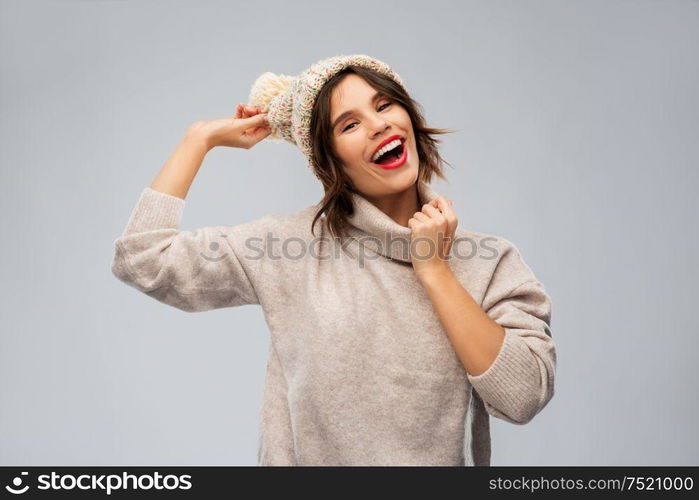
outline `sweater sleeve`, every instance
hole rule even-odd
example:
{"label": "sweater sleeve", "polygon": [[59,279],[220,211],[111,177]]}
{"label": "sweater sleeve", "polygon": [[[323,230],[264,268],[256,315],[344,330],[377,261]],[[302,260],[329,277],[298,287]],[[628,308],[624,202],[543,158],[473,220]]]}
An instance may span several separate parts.
{"label": "sweater sleeve", "polygon": [[[114,253],[111,270],[118,279],[157,300],[184,311],[193,312],[250,304],[260,304],[255,287],[262,246],[261,227],[263,219],[236,226],[216,226],[199,228],[192,232],[178,230],[186,200],[147,187],[142,192],[139,199],[121,236],[114,241]],[[253,250],[243,250],[243,245],[249,242]],[[251,236],[259,236],[259,242],[251,241]]]}
{"label": "sweater sleeve", "polygon": [[488,413],[493,416],[511,423],[521,425],[528,423],[544,408],[553,396],[556,359],[556,352],[551,329],[551,299],[522,258],[516,247],[510,243],[503,252],[484,297],[482,306],[486,314],[505,329],[505,337],[499,353],[490,367],[479,376],[467,375],[470,382],[481,398]]}

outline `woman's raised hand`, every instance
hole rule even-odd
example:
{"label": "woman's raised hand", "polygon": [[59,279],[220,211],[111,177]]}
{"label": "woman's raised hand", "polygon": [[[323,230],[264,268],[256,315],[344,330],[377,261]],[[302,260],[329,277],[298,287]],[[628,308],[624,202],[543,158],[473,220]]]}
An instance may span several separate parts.
{"label": "woman's raised hand", "polygon": [[266,137],[271,133],[271,129],[266,120],[267,113],[262,113],[257,107],[250,107],[239,103],[236,108],[235,115],[231,118],[224,118],[207,121],[199,121],[192,124],[187,133],[200,137],[210,150],[218,146],[224,146],[249,149]]}

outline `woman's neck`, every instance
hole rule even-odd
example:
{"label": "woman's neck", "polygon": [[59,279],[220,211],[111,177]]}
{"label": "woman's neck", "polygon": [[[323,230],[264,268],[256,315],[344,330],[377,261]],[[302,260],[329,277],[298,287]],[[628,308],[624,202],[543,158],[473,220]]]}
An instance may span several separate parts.
{"label": "woman's neck", "polygon": [[401,192],[394,194],[386,195],[379,198],[366,198],[373,204],[397,223],[404,227],[408,227],[408,220],[412,217],[414,213],[421,210],[422,206],[417,186],[417,182],[413,186]]}

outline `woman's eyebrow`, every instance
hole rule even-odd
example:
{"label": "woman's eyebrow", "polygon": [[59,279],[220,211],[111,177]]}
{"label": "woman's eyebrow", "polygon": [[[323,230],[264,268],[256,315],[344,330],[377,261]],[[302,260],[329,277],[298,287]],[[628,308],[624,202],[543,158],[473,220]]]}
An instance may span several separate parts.
{"label": "woman's eyebrow", "polygon": [[[348,110],[344,112],[337,117],[332,124],[331,128],[334,130],[338,125],[341,122],[348,116],[354,113],[355,111],[353,108],[352,110]],[[380,92],[376,92],[371,99],[372,104],[384,95]]]}

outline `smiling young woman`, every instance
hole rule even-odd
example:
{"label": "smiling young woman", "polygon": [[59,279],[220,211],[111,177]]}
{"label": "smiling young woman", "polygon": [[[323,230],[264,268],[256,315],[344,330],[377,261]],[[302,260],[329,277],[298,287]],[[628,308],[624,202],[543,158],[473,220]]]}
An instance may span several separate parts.
{"label": "smiling young woman", "polygon": [[[192,312],[251,304],[261,305],[270,331],[269,355],[260,418],[259,465],[490,465],[489,415],[522,426],[542,410],[553,396],[556,353],[551,334],[551,299],[514,244],[504,238],[460,228],[451,202],[428,185],[433,176],[444,177],[435,135],[447,131],[428,127],[398,75],[384,63],[363,54],[323,59],[295,78],[267,73],[256,80],[248,105],[238,106],[234,117],[194,123],[149,187],[144,189],[121,236],[115,240],[112,271],[119,279],[160,302]],[[222,146],[249,149],[266,138],[285,140],[299,146],[324,188],[323,200],[290,214],[270,215],[239,225],[180,230],[185,197],[207,151]],[[465,434],[470,414],[470,438]],[[284,250],[293,242],[294,254]]]}

